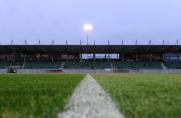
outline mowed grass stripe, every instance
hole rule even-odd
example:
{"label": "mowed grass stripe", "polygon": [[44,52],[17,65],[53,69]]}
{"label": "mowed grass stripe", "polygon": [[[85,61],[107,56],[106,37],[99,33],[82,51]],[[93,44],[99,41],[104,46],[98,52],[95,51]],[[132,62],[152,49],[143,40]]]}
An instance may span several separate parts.
{"label": "mowed grass stripe", "polygon": [[86,75],[82,74],[4,74],[0,75],[0,117],[3,118],[52,118],[57,116],[57,113],[63,110],[64,106],[68,101],[68,99],[71,95],[74,89],[83,78]]}
{"label": "mowed grass stripe", "polygon": [[110,93],[113,99],[120,107],[120,111],[123,112],[126,118],[180,118],[181,116],[181,74],[157,74],[153,73],[155,74],[93,74],[93,77],[106,89],[108,93]]}

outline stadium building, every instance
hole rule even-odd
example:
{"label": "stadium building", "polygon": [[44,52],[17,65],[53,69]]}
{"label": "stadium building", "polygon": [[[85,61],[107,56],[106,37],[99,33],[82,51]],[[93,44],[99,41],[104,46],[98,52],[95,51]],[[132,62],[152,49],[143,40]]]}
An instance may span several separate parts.
{"label": "stadium building", "polygon": [[21,72],[25,71],[33,71],[38,72],[38,70],[42,70],[60,72],[71,70],[79,71],[82,70],[86,70],[93,71],[97,70],[104,71],[116,71],[114,72],[123,71],[129,71],[152,70],[167,70],[171,69],[173,70],[177,70],[181,69],[181,45],[0,45],[0,64],[1,72],[4,72],[11,68],[16,69]]}

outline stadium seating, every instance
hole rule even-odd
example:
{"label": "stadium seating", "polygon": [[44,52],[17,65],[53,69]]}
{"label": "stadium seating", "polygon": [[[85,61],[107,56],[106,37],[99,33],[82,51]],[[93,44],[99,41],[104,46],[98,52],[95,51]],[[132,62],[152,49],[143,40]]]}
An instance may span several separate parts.
{"label": "stadium seating", "polygon": [[181,62],[165,62],[164,65],[169,69],[181,69]]}
{"label": "stadium seating", "polygon": [[100,62],[95,62],[94,64],[93,62],[93,67],[96,69],[100,69],[111,68],[111,64],[108,62],[104,62],[98,63]]}
{"label": "stadium seating", "polygon": [[125,69],[162,69],[161,64],[158,62],[151,62],[153,63],[145,62],[114,62],[113,65],[114,68]]}
{"label": "stadium seating", "polygon": [[162,67],[160,63],[161,62],[151,62],[153,63],[145,62],[105,62],[107,61],[101,62],[98,61],[94,62],[85,62],[87,63],[83,62],[66,62],[64,66],[64,68],[69,69],[82,69],[80,68],[85,69],[85,68],[89,69],[100,69],[111,68],[126,69],[162,69]]}
{"label": "stadium seating", "polygon": [[7,67],[7,65],[6,64],[1,62],[0,65],[0,69],[3,69]]}
{"label": "stadium seating", "polygon": [[87,69],[91,68],[91,67],[90,63],[78,62],[67,62],[64,64],[64,68],[67,69],[75,69],[84,68],[82,69],[89,68]]}
{"label": "stadium seating", "polygon": [[[67,69],[102,69],[109,68],[126,69],[162,69],[161,63],[159,62],[151,62],[153,63],[147,62],[127,62],[113,61],[107,62],[109,61],[91,61],[81,62],[75,61],[77,62],[71,61],[67,62],[53,62],[55,63],[49,62],[29,62],[25,64],[15,64],[21,66],[26,69],[43,69],[41,68],[48,69],[58,69],[62,68]],[[177,62],[173,63],[165,63],[165,66],[172,69],[172,68],[175,69],[181,68],[181,63]],[[8,65],[4,63],[0,63],[0,68],[6,68]]]}
{"label": "stadium seating", "polygon": [[29,69],[43,69],[41,68],[48,69],[57,69],[61,68],[61,63],[56,62],[58,63],[54,62],[55,63],[49,62],[28,62],[30,63],[26,63],[24,67],[24,68]]}
{"label": "stadium seating", "polygon": [[4,69],[11,65],[11,62],[0,62],[0,69]]}
{"label": "stadium seating", "polygon": [[107,62],[100,62],[96,61],[98,62],[66,62],[64,66],[64,68],[69,69],[100,69],[111,68],[111,64]]}

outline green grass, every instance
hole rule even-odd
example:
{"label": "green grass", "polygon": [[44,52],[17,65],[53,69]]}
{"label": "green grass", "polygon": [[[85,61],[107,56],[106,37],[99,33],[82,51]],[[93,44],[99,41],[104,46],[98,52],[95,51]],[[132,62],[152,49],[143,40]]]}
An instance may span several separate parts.
{"label": "green grass", "polygon": [[0,77],[0,118],[51,118],[56,117],[58,112],[62,111],[64,106],[68,101],[69,96],[70,97],[73,90],[76,86],[81,80],[84,76],[83,74],[1,74]]}
{"label": "green grass", "polygon": [[180,118],[181,116],[181,74],[93,74],[93,76],[105,89],[112,96],[113,100],[117,103],[120,110],[125,116],[127,118]]}

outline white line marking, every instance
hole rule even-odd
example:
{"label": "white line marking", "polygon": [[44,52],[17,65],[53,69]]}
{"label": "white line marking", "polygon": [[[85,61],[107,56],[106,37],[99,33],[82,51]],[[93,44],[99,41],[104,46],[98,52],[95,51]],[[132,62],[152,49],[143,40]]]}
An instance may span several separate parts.
{"label": "white line marking", "polygon": [[66,106],[64,112],[58,114],[58,118],[124,118],[122,114],[119,111],[116,106],[112,101],[110,97],[111,96],[108,96],[101,86],[100,86],[88,73],[76,89],[75,89],[69,102]]}

